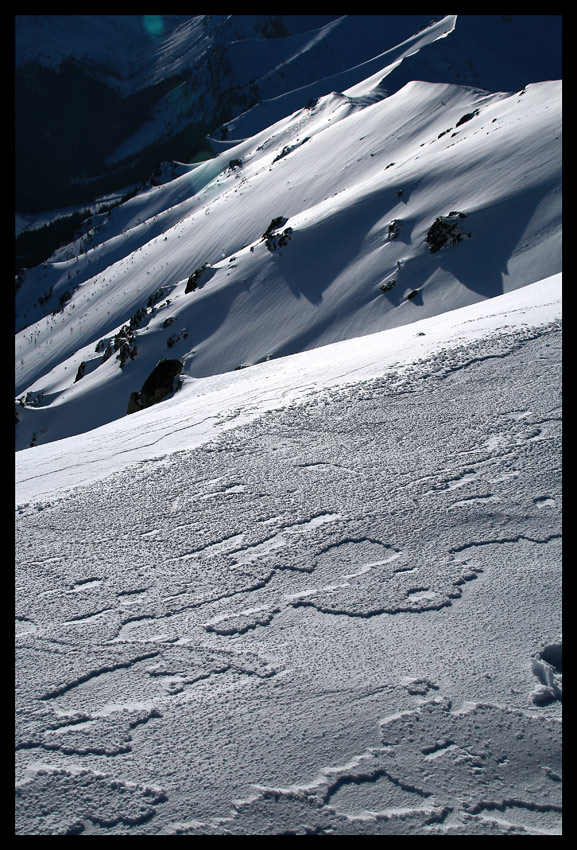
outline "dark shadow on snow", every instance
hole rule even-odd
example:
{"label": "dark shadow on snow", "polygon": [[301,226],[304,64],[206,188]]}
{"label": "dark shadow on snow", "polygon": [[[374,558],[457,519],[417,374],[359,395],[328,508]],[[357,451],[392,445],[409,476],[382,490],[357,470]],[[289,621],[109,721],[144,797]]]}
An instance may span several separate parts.
{"label": "dark shadow on snow", "polygon": [[522,239],[526,228],[540,203],[550,193],[546,187],[539,187],[525,191],[470,214],[465,209],[466,217],[460,223],[464,232],[471,233],[471,237],[457,245],[444,248],[430,256],[431,261],[440,268],[448,272],[467,288],[485,297],[493,297],[504,293],[503,279],[509,275],[509,262]]}
{"label": "dark shadow on snow", "polygon": [[[317,223],[302,230],[294,229],[290,243],[275,254],[276,271],[285,281],[295,297],[304,298],[314,305],[319,305],[323,299],[323,293],[342,272],[352,266],[361,252],[361,247],[375,223],[381,220],[388,206],[381,191],[358,201],[349,207],[337,209]],[[386,240],[386,235],[383,231],[383,244]],[[355,288],[351,278],[351,291]],[[351,267],[351,277],[355,273]]]}

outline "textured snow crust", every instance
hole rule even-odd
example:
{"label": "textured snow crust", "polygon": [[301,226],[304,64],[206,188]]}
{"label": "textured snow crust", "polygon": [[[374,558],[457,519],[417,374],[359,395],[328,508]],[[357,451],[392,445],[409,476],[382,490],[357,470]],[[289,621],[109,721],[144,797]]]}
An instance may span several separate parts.
{"label": "textured snow crust", "polygon": [[[503,296],[510,310],[498,309],[501,298],[451,314],[464,338],[352,382],[317,381],[314,393],[244,420],[201,444],[123,466],[107,477],[61,491],[53,471],[51,492],[17,506],[17,833],[26,834],[559,834],[561,827],[561,657],[560,580],[561,514],[559,289],[543,285],[539,308],[522,303],[538,285]],[[70,438],[66,465],[82,463]],[[493,328],[479,333],[480,307]],[[320,350],[299,356],[313,364]]]}

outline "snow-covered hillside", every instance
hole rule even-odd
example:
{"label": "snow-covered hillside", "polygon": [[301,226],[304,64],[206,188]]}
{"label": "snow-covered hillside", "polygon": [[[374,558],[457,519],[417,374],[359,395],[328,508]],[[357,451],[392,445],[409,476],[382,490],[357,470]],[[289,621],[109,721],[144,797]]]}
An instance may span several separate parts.
{"label": "snow-covered hillside", "polygon": [[[110,90],[126,107],[104,149],[86,163],[86,179],[97,159],[107,173],[172,140],[205,110],[202,139],[217,155],[200,162],[168,157],[139,191],[107,212],[96,195],[75,240],[16,277],[16,831],[20,835],[301,835],[557,835],[561,833],[562,622],[561,617],[561,142],[560,17],[552,16],[231,16],[40,16],[17,42],[17,64],[59,81],[63,67],[92,92]],[[233,110],[216,122],[214,106],[220,97]],[[46,140],[52,129],[40,111],[33,118]]]}
{"label": "snow-covered hillside", "polygon": [[[534,282],[561,270],[560,82],[539,82],[520,92],[492,94],[465,86],[411,82],[393,95],[373,103],[371,94],[380,84],[373,79],[361,92],[333,93],[175,179],[140,194],[102,218],[74,245],[61,250],[50,264],[29,270],[16,295],[19,332],[16,342],[18,416],[18,449],[86,431],[125,415],[131,393],[138,391],[160,358],[175,358],[183,362],[183,376],[196,378],[408,323]],[[448,228],[445,243],[432,240],[431,228],[440,217]]]}
{"label": "snow-covered hillside", "polygon": [[174,399],[85,434],[17,453],[17,834],[417,834],[560,834],[562,647],[560,611],[560,274],[507,294],[406,326],[187,384]]}

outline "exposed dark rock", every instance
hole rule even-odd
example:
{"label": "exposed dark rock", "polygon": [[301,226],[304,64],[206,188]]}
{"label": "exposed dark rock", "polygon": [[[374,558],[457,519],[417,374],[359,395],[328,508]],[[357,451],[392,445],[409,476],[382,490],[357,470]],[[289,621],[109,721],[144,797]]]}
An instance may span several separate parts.
{"label": "exposed dark rock", "polygon": [[388,239],[391,240],[398,238],[400,231],[400,227],[401,221],[395,219],[388,225],[387,236]]}
{"label": "exposed dark rock", "polygon": [[140,327],[147,315],[147,309],[143,307],[139,308],[129,321],[129,327],[132,329]]}
{"label": "exposed dark rock", "polygon": [[207,266],[206,262],[204,264],[194,271],[192,275],[188,278],[187,284],[185,288],[185,294],[195,290],[197,288],[203,273]]}
{"label": "exposed dark rock", "polygon": [[127,415],[149,407],[161,401],[175,390],[175,380],[182,370],[183,365],[180,360],[174,359],[170,360],[162,359],[156,366],[145,381],[140,392],[133,392],[130,396],[127,409]]}
{"label": "exposed dark rock", "polygon": [[267,239],[265,243],[268,250],[272,252],[272,251],[285,246],[290,240],[292,236],[293,231],[290,227],[285,229],[281,234],[274,235],[269,239]]}
{"label": "exposed dark rock", "polygon": [[121,370],[129,360],[134,360],[137,353],[137,348],[134,342],[134,337],[131,337],[122,342],[119,347],[117,357],[116,358],[119,362]]}
{"label": "exposed dark rock", "polygon": [[282,216],[278,216],[272,220],[270,224],[264,234],[262,238],[265,239],[271,236],[273,231],[277,230],[285,224],[289,220]]}
{"label": "exposed dark rock", "polygon": [[86,364],[83,360],[83,362],[81,362],[78,368],[74,383],[75,382],[76,382],[83,378],[86,370]]}
{"label": "exposed dark rock", "polygon": [[144,408],[139,402],[139,398],[140,394],[137,392],[132,392],[130,395],[128,404],[127,409],[127,416]]}
{"label": "exposed dark rock", "polygon": [[167,343],[167,347],[171,347],[177,343],[182,339],[186,339],[188,336],[188,332],[186,328],[182,328],[180,332],[172,335],[168,338]]}
{"label": "exposed dark rock", "polygon": [[273,159],[273,163],[274,163],[283,158],[309,140],[309,137],[307,137],[301,141],[298,141],[294,144],[285,146],[277,156]]}
{"label": "exposed dark rock", "polygon": [[[135,342],[136,338],[136,333],[128,324],[121,327],[117,334],[107,344],[102,356],[102,363],[106,362],[112,355],[113,353],[118,352],[116,359],[120,361],[120,366],[122,369],[128,360],[134,360],[137,354],[137,350]],[[100,340],[95,350],[100,351],[105,340]]]}
{"label": "exposed dark rock", "polygon": [[165,295],[169,291],[170,287],[166,286],[162,286],[153,293],[152,293],[147,302],[146,307],[150,309],[158,303]]}
{"label": "exposed dark rock", "polygon": [[451,246],[471,236],[471,234],[464,231],[460,225],[458,219],[463,219],[467,217],[464,213],[457,211],[452,211],[446,216],[438,217],[428,231],[425,240],[429,247],[430,252],[434,253],[445,247]]}
{"label": "exposed dark rock", "polygon": [[459,120],[454,127],[458,127],[474,118],[475,116],[479,114],[479,110],[477,109],[472,112],[464,114]]}
{"label": "exposed dark rock", "polygon": [[415,297],[419,294],[420,290],[413,290],[406,296],[407,298],[407,300],[413,299]]}
{"label": "exposed dark rock", "polygon": [[262,237],[268,250],[271,252],[285,246],[290,241],[293,231],[292,227],[287,228],[281,233],[275,233],[288,221],[285,217],[280,216],[273,219]]}
{"label": "exposed dark rock", "polygon": [[122,369],[128,360],[134,360],[137,354],[136,340],[137,336],[137,329],[142,326],[149,314],[149,310],[155,299],[158,299],[160,293],[164,291],[165,287],[155,293],[150,297],[146,307],[139,308],[126,324],[122,326],[112,339],[107,342],[103,339],[99,340],[95,349],[97,353],[102,353],[102,363],[109,359],[113,353],[118,352],[117,359]]}

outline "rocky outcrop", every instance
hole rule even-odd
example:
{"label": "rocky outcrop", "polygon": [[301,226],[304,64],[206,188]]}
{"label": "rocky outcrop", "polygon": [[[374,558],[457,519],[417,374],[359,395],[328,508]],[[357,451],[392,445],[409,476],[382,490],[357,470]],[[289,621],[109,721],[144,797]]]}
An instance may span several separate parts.
{"label": "rocky outcrop", "polygon": [[156,366],[145,381],[140,392],[133,392],[130,396],[127,409],[127,415],[151,406],[161,401],[175,390],[175,380],[182,371],[183,365],[179,359],[162,359]]}
{"label": "rocky outcrop", "polygon": [[262,237],[268,250],[272,252],[286,245],[290,241],[293,231],[290,227],[279,233],[280,228],[286,223],[288,219],[282,216],[280,216],[273,219]]}
{"label": "rocky outcrop", "polygon": [[188,279],[185,289],[185,295],[192,291],[196,290],[200,281],[200,279],[208,264],[205,263],[196,269]]}
{"label": "rocky outcrop", "polygon": [[429,252],[434,253],[446,247],[451,246],[471,236],[471,232],[465,232],[459,221],[466,218],[466,214],[458,211],[452,211],[446,216],[437,217],[435,221],[428,231],[425,240],[429,247]]}
{"label": "rocky outcrop", "polygon": [[79,365],[75,379],[75,383],[77,382],[84,377],[86,369],[86,362],[84,361]]}
{"label": "rocky outcrop", "polygon": [[479,109],[475,109],[473,112],[467,113],[462,116],[457,122],[455,126],[458,127],[471,120],[477,115],[479,114]]}

